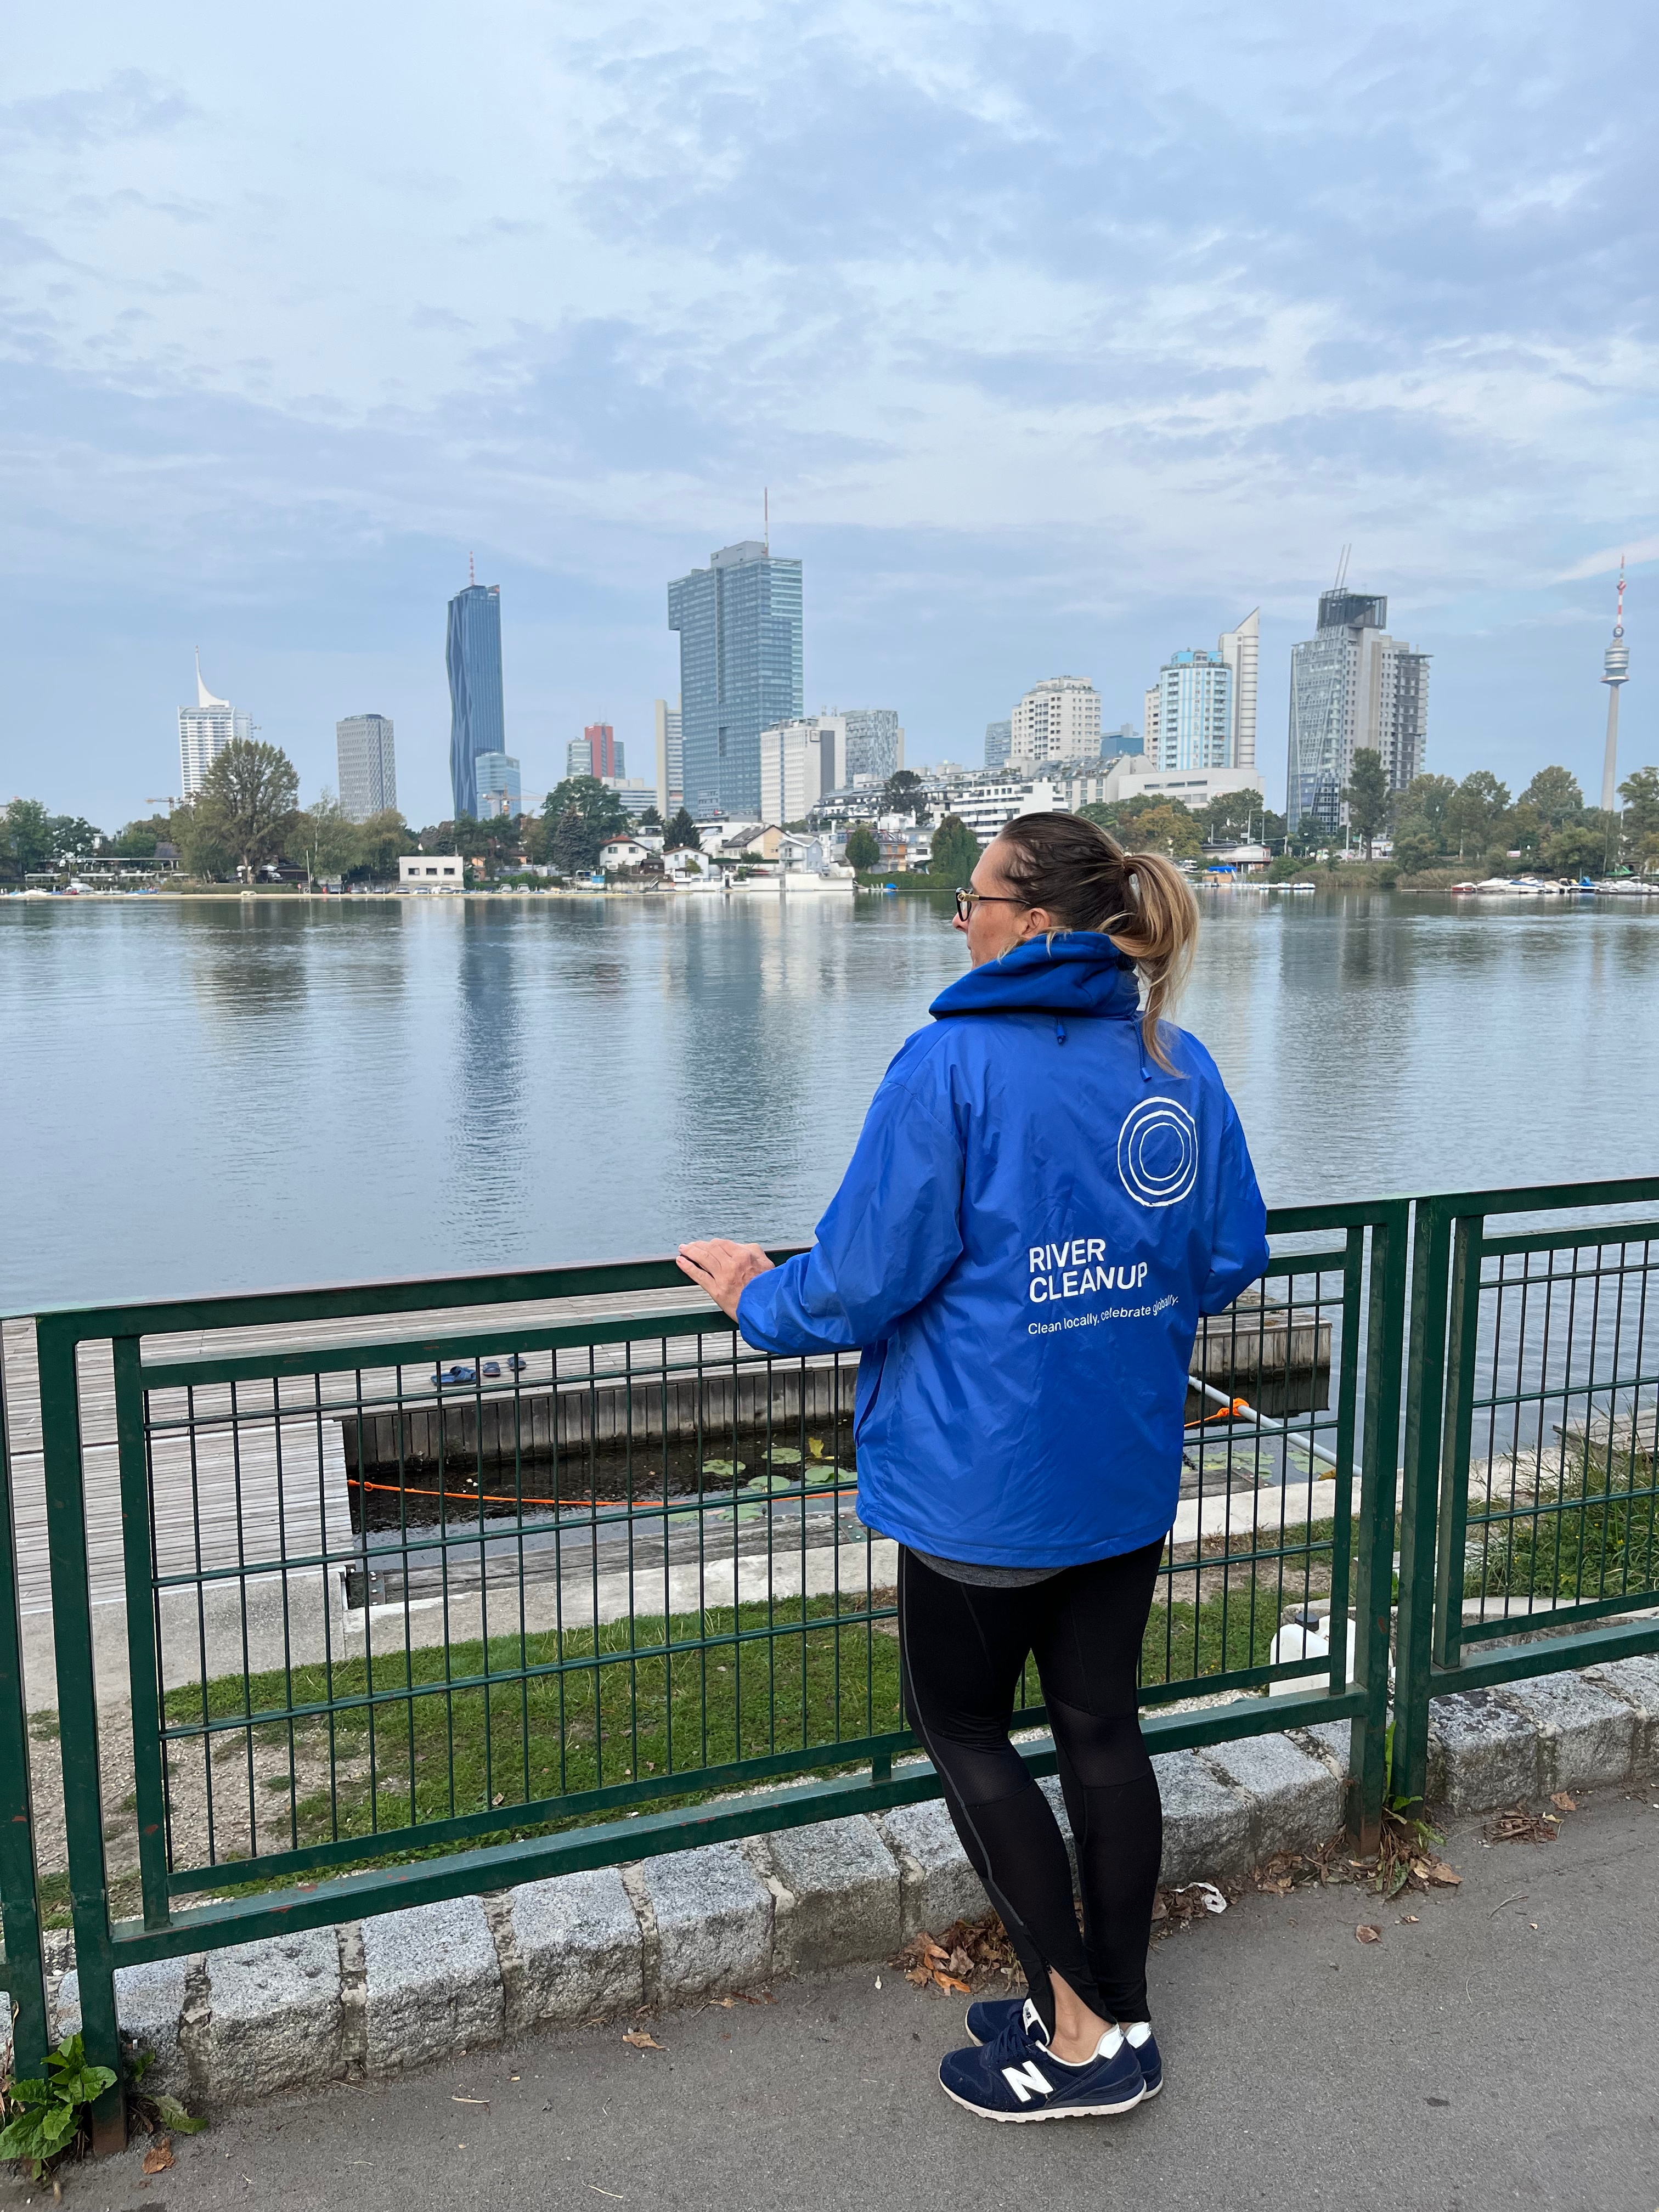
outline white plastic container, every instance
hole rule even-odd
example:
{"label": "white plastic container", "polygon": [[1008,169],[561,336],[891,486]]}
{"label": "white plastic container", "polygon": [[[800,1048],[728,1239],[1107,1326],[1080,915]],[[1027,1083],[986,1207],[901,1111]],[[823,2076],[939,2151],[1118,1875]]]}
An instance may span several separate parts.
{"label": "white plastic container", "polygon": [[[1274,1634],[1269,1652],[1272,1664],[1286,1664],[1306,1659],[1328,1659],[1330,1652],[1331,1614],[1311,1607],[1295,1611]],[[1295,1695],[1320,1686],[1317,1675],[1276,1680],[1269,1685],[1269,1695]],[[1356,1673],[1357,1624],[1352,1617],[1346,1621],[1347,1680],[1352,1680]]]}

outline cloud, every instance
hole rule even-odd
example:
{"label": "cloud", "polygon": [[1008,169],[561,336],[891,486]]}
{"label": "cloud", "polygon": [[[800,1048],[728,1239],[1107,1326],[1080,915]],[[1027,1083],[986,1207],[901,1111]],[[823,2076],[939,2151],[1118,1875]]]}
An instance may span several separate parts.
{"label": "cloud", "polygon": [[76,153],[117,141],[165,135],[198,117],[199,111],[185,93],[161,86],[140,70],[128,69],[114,71],[98,88],[77,88],[16,100],[0,107],[0,134],[64,153]]}
{"label": "cloud", "polygon": [[1639,538],[1618,550],[1606,549],[1589,555],[1559,573],[1559,581],[1566,582],[1615,574],[1621,566],[1635,567],[1659,558],[1659,535]]}
{"label": "cloud", "polygon": [[[34,54],[33,82],[11,105],[3,363],[7,574],[60,578],[77,620],[123,634],[130,605],[210,600],[307,635],[370,576],[439,597],[469,544],[514,581],[514,621],[603,598],[605,620],[559,646],[590,696],[671,683],[662,581],[753,525],[769,484],[780,541],[808,558],[809,663],[848,699],[878,681],[902,704],[915,745],[957,752],[1040,665],[1096,666],[1121,720],[1164,651],[1257,602],[1295,635],[1343,542],[1413,638],[1437,636],[1436,701],[1456,696],[1452,665],[1524,630],[1560,653],[1560,698],[1540,678],[1506,695],[1505,714],[1553,744],[1615,550],[1659,553],[1658,141],[1606,88],[1644,67],[1643,30],[1573,0],[1475,0],[1457,14],[1406,0],[1383,21],[1291,0],[1258,20],[1198,0],[1145,16],[1056,0],[714,0],[693,24],[678,6],[501,0],[489,42],[457,65],[452,15],[432,0],[375,1],[331,27],[325,72],[307,39],[273,39],[251,17],[198,48],[167,15],[148,27],[143,72],[116,11]],[[46,700],[60,654],[51,611],[23,643],[15,696]],[[564,680],[552,663],[537,712],[556,720]]]}

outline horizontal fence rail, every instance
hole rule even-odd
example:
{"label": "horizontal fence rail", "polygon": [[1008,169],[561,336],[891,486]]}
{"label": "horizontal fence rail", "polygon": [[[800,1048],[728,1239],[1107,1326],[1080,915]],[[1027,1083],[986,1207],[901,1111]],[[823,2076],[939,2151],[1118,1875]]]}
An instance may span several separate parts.
{"label": "horizontal fence rail", "polygon": [[[116,1967],[588,1866],[939,1795],[901,1708],[892,1545],[858,1520],[857,1353],[782,1358],[755,1352],[667,1261],[44,1315],[36,1322],[40,1423],[72,1912],[88,2051],[114,2051]],[[1265,1278],[1199,1333],[1189,1371],[1181,1495],[1141,1656],[1143,1729],[1159,1752],[1334,1718],[1351,1723],[1349,1820],[1358,1842],[1374,1847],[1385,1797],[1422,1796],[1431,1695],[1659,1643],[1656,1493],[1659,1220],[1607,1224],[1607,1208],[1659,1204],[1659,1181],[1278,1210]],[[0,1847],[0,1889],[21,2057],[45,2034],[36,1882],[12,1838]],[[116,1517],[128,1711],[98,1690],[88,1544],[106,1562]],[[0,1595],[0,1730],[27,1727],[5,1638],[18,1599],[9,1543]],[[1022,1681],[1014,1727],[1034,1772],[1056,1764],[1034,1672]],[[100,1725],[131,1735],[131,1810],[106,1801]],[[27,1839],[27,1759],[0,1780],[0,1813]],[[1391,1653],[1396,1667],[1392,1773],[1387,1734]]]}

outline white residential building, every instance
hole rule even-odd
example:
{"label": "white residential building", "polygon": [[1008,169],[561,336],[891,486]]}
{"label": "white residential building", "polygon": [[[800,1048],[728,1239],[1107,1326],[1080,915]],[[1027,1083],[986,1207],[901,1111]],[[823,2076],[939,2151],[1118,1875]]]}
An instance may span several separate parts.
{"label": "white residential building", "polygon": [[659,805],[656,785],[641,779],[629,779],[619,776],[600,778],[605,788],[612,793],[629,815],[635,820]]}
{"label": "white residential building", "polygon": [[982,775],[960,783],[947,784],[934,802],[935,821],[953,814],[975,833],[982,847],[988,846],[1007,822],[1020,815],[1055,811],[1065,805],[1054,781],[1012,775]]}
{"label": "white residential building", "polygon": [[1255,763],[1260,620],[1259,608],[1247,616],[1234,630],[1221,634],[1218,643],[1221,659],[1233,672],[1232,767],[1253,770]]}
{"label": "white residential building", "polygon": [[664,699],[654,702],[656,783],[656,805],[663,822],[670,822],[684,804],[684,760],[682,712],[678,703],[671,708]]}
{"label": "white residential building", "polygon": [[1091,768],[1057,783],[1062,795],[1057,803],[1075,809],[1089,804],[1109,805],[1139,796],[1177,799],[1196,812],[1218,797],[1249,793],[1261,799],[1264,787],[1255,769],[1228,767],[1164,768],[1139,755],[1126,755]]}
{"label": "white residential building", "polygon": [[760,738],[760,799],[763,821],[775,826],[804,819],[821,800],[839,789],[848,775],[848,718],[839,714],[807,717],[763,730]]}
{"label": "white residential building", "polygon": [[1043,680],[1027,692],[1012,711],[1009,765],[1097,757],[1100,750],[1102,720],[1100,695],[1088,679],[1066,676]]}
{"label": "white residential building", "polygon": [[179,711],[179,736],[182,798],[188,802],[200,793],[209,766],[233,742],[252,740],[253,728],[251,714],[235,710],[231,703],[211,694],[202,678],[198,654],[197,664],[198,701],[196,708],[181,707]]}

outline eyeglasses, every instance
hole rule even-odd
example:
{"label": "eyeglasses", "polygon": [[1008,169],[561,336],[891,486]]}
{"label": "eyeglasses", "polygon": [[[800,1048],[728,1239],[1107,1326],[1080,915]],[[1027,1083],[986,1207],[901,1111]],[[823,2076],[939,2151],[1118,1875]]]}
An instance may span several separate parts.
{"label": "eyeglasses", "polygon": [[955,893],[957,917],[964,923],[969,921],[974,907],[981,902],[1009,903],[1025,908],[1029,905],[1024,900],[1006,896],[985,894],[975,890],[958,888]]}

